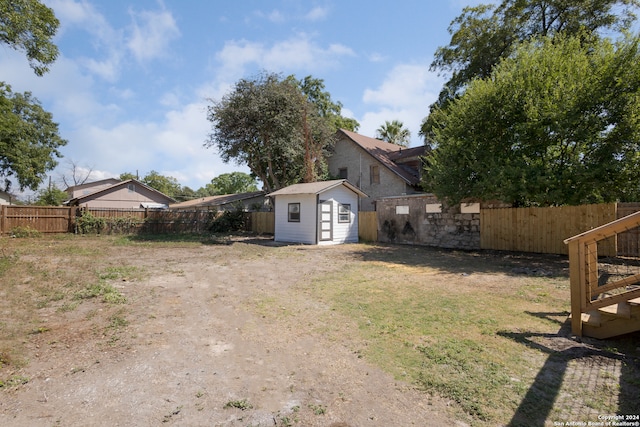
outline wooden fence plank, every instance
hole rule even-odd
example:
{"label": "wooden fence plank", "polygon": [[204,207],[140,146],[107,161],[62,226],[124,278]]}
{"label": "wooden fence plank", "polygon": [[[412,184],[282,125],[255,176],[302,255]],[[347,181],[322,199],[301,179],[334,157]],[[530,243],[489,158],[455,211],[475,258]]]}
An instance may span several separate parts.
{"label": "wooden fence plank", "polygon": [[0,234],[7,234],[18,227],[26,227],[44,233],[65,233],[70,231],[70,209],[67,207],[33,206],[19,206],[11,205],[2,207],[2,220]]}
{"label": "wooden fence plank", "polygon": [[[481,248],[485,249],[562,254],[567,254],[568,250],[563,240],[616,219],[616,204],[599,204],[597,205],[570,206],[543,208],[513,208],[481,209]],[[615,256],[616,251],[615,238],[599,244],[598,251],[601,255]]]}
{"label": "wooden fence plank", "polygon": [[[640,210],[640,203],[621,203],[545,208],[510,208],[482,209],[480,213],[480,245],[481,249],[567,254],[568,249],[563,240]],[[189,211],[130,209],[89,208],[94,216],[108,219],[117,224],[117,218],[132,219],[138,224],[129,231],[143,231],[151,233],[190,232],[205,232],[215,212],[201,211]],[[0,235],[10,233],[16,226],[29,227],[44,233],[62,233],[74,231],[73,225],[79,209],[75,207],[50,207],[2,205],[0,209]],[[618,235],[598,243],[598,254],[602,256],[625,256],[640,257],[640,228],[634,228]],[[364,241],[377,241],[377,212],[358,212],[359,237]],[[274,212],[253,212],[249,221],[250,231],[265,234],[274,234]]]}
{"label": "wooden fence plank", "polygon": [[250,221],[251,229],[250,231],[260,234],[274,234],[275,228],[275,216],[274,212],[252,212]]}
{"label": "wooden fence plank", "polygon": [[362,211],[358,213],[358,231],[359,239],[363,241],[368,241],[375,242],[378,240],[377,229],[377,212],[373,211]]}

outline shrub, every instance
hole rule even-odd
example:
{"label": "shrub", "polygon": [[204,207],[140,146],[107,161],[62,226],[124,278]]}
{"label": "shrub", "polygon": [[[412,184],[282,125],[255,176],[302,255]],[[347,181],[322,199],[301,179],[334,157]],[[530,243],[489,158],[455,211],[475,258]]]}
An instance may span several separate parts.
{"label": "shrub", "polygon": [[80,217],[76,219],[76,233],[87,234],[93,233],[98,234],[105,228],[106,222],[104,218],[95,217],[91,212],[84,210]]}
{"label": "shrub", "polygon": [[212,220],[209,225],[209,231],[216,233],[224,233],[244,230],[245,224],[245,216],[243,211],[239,210],[240,211],[226,211]]}
{"label": "shrub", "polygon": [[110,233],[117,234],[129,234],[136,230],[139,225],[143,223],[143,220],[138,218],[132,217],[116,217],[108,220],[107,224],[109,227]]}
{"label": "shrub", "polygon": [[11,236],[17,238],[41,237],[41,234],[39,231],[32,228],[28,226],[16,226],[18,227],[14,227],[11,231]]}

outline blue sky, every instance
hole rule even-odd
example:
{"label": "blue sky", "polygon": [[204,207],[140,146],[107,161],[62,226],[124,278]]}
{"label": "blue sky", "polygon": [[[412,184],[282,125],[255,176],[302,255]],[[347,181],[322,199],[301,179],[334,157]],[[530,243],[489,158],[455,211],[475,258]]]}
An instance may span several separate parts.
{"label": "blue sky", "polygon": [[301,77],[309,75],[322,79],[333,100],[343,103],[343,114],[360,121],[359,133],[370,136],[387,120],[400,119],[412,132],[412,146],[421,144],[418,132],[420,123],[440,90],[444,79],[428,69],[436,48],[449,42],[448,26],[465,5],[475,5],[481,1],[447,0],[430,1],[416,0],[383,1],[379,0],[313,1],[289,0],[258,1],[152,0],[44,0],[62,22],[55,40],[61,54],[44,78],[35,76],[22,53],[0,46],[0,79],[11,85],[14,91],[31,91],[59,124],[61,136],[68,141],[58,168],[50,174],[54,182],[59,182],[63,173],[69,175],[69,161],[92,170],[92,180],[118,176],[122,172],[138,172],[142,177],[152,170],[176,179],[195,190],[207,184],[214,176],[235,171],[249,172],[245,165],[223,164],[214,149],[202,147],[212,125],[205,119],[209,99],[220,99],[241,78],[254,76],[262,70]]}

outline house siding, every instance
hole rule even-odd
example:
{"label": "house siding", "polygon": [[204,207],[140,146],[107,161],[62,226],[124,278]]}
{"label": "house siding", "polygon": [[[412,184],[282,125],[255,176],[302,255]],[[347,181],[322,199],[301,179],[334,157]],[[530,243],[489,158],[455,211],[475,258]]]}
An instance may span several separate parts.
{"label": "house siding", "polygon": [[[333,208],[333,216],[332,220],[333,232],[333,241],[319,241],[318,244],[323,245],[345,243],[353,243],[358,242],[358,218],[357,213],[358,199],[358,195],[343,186],[331,189],[324,192],[319,195],[320,201],[331,201]],[[338,210],[340,204],[348,204],[351,206],[350,219],[348,223],[343,223],[339,222]]]}
{"label": "house siding", "polygon": [[[316,200],[316,195],[312,194],[302,194],[300,195],[280,195],[275,198],[275,241],[286,242],[293,242],[311,244],[316,244],[317,205]],[[289,203],[300,203],[300,222],[288,222],[288,207]]]}
{"label": "house siding", "polygon": [[108,188],[122,181],[121,180],[113,178],[94,182],[71,187],[67,190],[70,198],[76,198],[84,196],[92,193],[98,191]]}
{"label": "house siding", "polygon": [[[411,194],[417,192],[397,175],[391,171],[362,148],[345,137],[340,137],[336,143],[332,154],[328,161],[330,175],[338,177],[341,169],[347,169],[347,180],[370,197],[360,199],[359,211],[375,211],[375,200],[382,197],[392,195]],[[379,183],[371,183],[371,165],[378,166],[379,174]]]}
{"label": "house siding", "polygon": [[170,204],[170,199],[158,201],[158,194],[151,191],[141,185],[135,184],[131,184],[135,186],[135,191],[129,191],[127,186],[121,187],[110,192],[97,194],[94,198],[90,196],[81,200],[80,206],[84,206],[98,208],[122,208],[126,209],[133,208],[140,208],[142,203],[161,203]]}

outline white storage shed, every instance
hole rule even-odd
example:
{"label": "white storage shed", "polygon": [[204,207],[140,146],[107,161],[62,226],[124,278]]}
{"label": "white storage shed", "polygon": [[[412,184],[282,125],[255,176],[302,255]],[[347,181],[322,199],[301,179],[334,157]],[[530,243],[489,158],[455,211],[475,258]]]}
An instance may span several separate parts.
{"label": "white storage shed", "polygon": [[275,221],[274,240],[281,242],[316,244],[320,245],[358,242],[358,212],[359,198],[368,196],[345,179],[337,180],[298,184],[289,186],[269,194],[274,199],[275,215]]}

